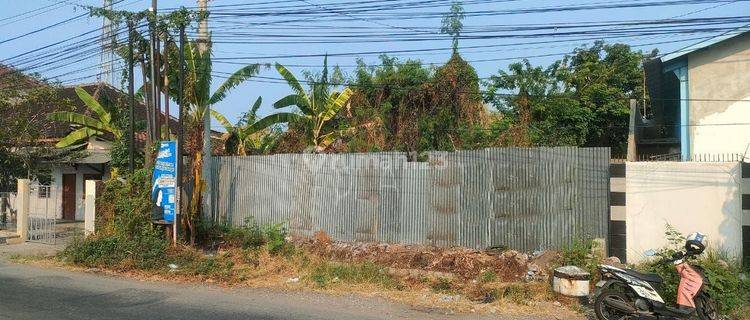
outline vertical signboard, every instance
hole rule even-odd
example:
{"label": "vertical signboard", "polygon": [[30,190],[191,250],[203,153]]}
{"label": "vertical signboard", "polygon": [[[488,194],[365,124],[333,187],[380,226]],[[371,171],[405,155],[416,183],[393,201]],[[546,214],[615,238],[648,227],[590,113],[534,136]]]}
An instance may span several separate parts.
{"label": "vertical signboard", "polygon": [[176,159],[176,141],[162,141],[158,153],[155,163],[154,172],[152,180],[152,196],[157,206],[162,207],[163,219],[169,222],[173,222],[175,218],[175,205]]}

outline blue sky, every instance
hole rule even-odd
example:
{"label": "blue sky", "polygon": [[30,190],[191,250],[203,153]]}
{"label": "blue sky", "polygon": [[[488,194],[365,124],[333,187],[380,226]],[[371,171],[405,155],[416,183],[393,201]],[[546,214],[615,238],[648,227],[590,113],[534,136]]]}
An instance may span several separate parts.
{"label": "blue sky", "polygon": [[[440,64],[449,58],[451,42],[448,36],[431,35],[431,41],[401,41],[384,36],[377,42],[368,43],[360,39],[347,39],[347,43],[278,44],[284,35],[314,35],[320,30],[309,30],[304,28],[324,26],[333,32],[351,32],[355,30],[369,30],[368,32],[395,33],[418,29],[423,32],[439,32],[440,18],[387,19],[351,14],[333,13],[326,17],[296,22],[277,23],[296,15],[265,17],[253,16],[211,19],[209,26],[215,37],[214,54],[215,59],[214,70],[218,73],[235,71],[243,63],[272,63],[277,61],[289,66],[300,78],[302,69],[313,69],[322,63],[322,57],[287,58],[273,58],[282,55],[313,55],[332,54],[328,63],[342,65],[344,71],[351,71],[357,57],[368,63],[378,64],[377,52],[443,48],[437,51],[410,52],[393,54],[404,59],[416,58],[428,63]],[[470,29],[493,25],[543,24],[652,19],[738,16],[750,9],[750,3],[743,1],[718,3],[705,2],[700,4],[655,7],[505,15],[492,14],[485,16],[470,15],[464,20],[465,28]],[[535,39],[477,39],[460,41],[460,47],[497,46],[459,50],[463,57],[472,63],[481,77],[487,77],[522,57],[529,57],[533,64],[548,64],[579,46],[594,41],[553,42],[560,41],[561,37],[549,36]],[[102,1],[88,0],[26,0],[0,0],[2,19],[59,2],[64,3],[33,15],[0,21],[0,42],[86,12],[80,8],[76,8],[73,4],[100,5]],[[290,92],[286,85],[269,79],[259,79],[243,84],[215,108],[234,121],[259,95],[265,99],[260,113],[267,114],[272,111],[270,104]],[[5,43],[0,43],[0,61],[31,50],[101,27],[102,19],[85,17],[54,28]],[[291,10],[309,10],[320,11],[329,6],[352,0],[280,0],[271,5],[269,0],[212,0],[210,6],[255,3],[257,11],[274,12],[281,6],[287,13]],[[713,34],[655,35],[606,40],[634,45],[667,42],[635,48],[649,51],[655,48],[663,52],[679,49]],[[512,0],[464,6],[467,12],[478,12],[579,4],[626,3],[635,1],[572,0],[559,1],[535,0]],[[52,77],[88,66],[94,68],[99,61],[97,56],[79,62],[53,65],[42,72],[43,77]],[[57,79],[67,84],[94,82],[96,69],[67,75]],[[448,5],[434,8],[391,10],[384,13],[409,15],[416,13],[448,11]],[[118,9],[141,10],[149,7],[152,0],[124,0]],[[159,0],[160,8],[173,8],[181,6],[195,6],[195,1]],[[262,71],[262,77],[279,78],[274,68]],[[336,56],[337,53],[373,52],[357,56]],[[214,79],[213,87],[218,87],[223,79]],[[243,43],[226,43],[226,39]]]}

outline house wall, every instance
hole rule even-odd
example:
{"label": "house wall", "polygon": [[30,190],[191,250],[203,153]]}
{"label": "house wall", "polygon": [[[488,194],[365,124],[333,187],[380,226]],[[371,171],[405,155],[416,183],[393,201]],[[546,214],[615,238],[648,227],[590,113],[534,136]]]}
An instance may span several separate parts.
{"label": "house wall", "polygon": [[741,167],[740,163],[672,162],[629,162],[627,166],[626,191],[627,195],[626,202],[627,261],[634,264],[644,259],[643,252],[649,249],[658,249],[667,244],[664,234],[668,223],[684,234],[700,232],[708,236],[710,247],[722,250],[737,258],[741,256],[743,243],[742,234]]}
{"label": "house wall", "polygon": [[[84,174],[100,174],[100,172],[92,168],[83,165],[79,165],[76,167],[64,165],[66,166],[58,166],[53,168],[51,174],[53,179],[52,184],[54,192],[56,210],[58,219],[62,219],[62,192],[63,188],[62,183],[63,174],[76,174],[76,220],[82,221],[84,218],[84,208],[85,182],[83,178]],[[109,170],[107,167],[103,178],[105,180],[109,178]]]}
{"label": "house wall", "polygon": [[744,153],[750,142],[750,103],[736,100],[750,100],[750,64],[750,35],[743,35],[725,41],[688,55],[689,100],[690,145],[692,154]]}

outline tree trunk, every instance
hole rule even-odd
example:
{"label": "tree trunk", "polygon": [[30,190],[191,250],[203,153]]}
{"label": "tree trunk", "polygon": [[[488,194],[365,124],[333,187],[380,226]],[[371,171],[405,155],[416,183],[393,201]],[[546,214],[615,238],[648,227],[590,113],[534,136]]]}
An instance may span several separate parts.
{"label": "tree trunk", "polygon": [[201,167],[204,159],[200,153],[195,153],[193,164],[193,194],[191,198],[191,207],[189,211],[188,226],[190,237],[189,237],[191,245],[195,245],[197,233],[196,224],[199,222],[201,214],[202,194],[205,188],[205,184],[202,180]]}

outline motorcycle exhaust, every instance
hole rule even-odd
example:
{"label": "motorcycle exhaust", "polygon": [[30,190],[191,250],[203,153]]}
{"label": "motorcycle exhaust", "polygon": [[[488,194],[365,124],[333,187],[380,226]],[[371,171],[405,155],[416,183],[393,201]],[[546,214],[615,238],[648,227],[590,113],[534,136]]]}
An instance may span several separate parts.
{"label": "motorcycle exhaust", "polygon": [[634,306],[632,306],[624,301],[611,299],[605,299],[603,302],[608,306],[629,314],[633,314],[637,313],[637,311]]}

